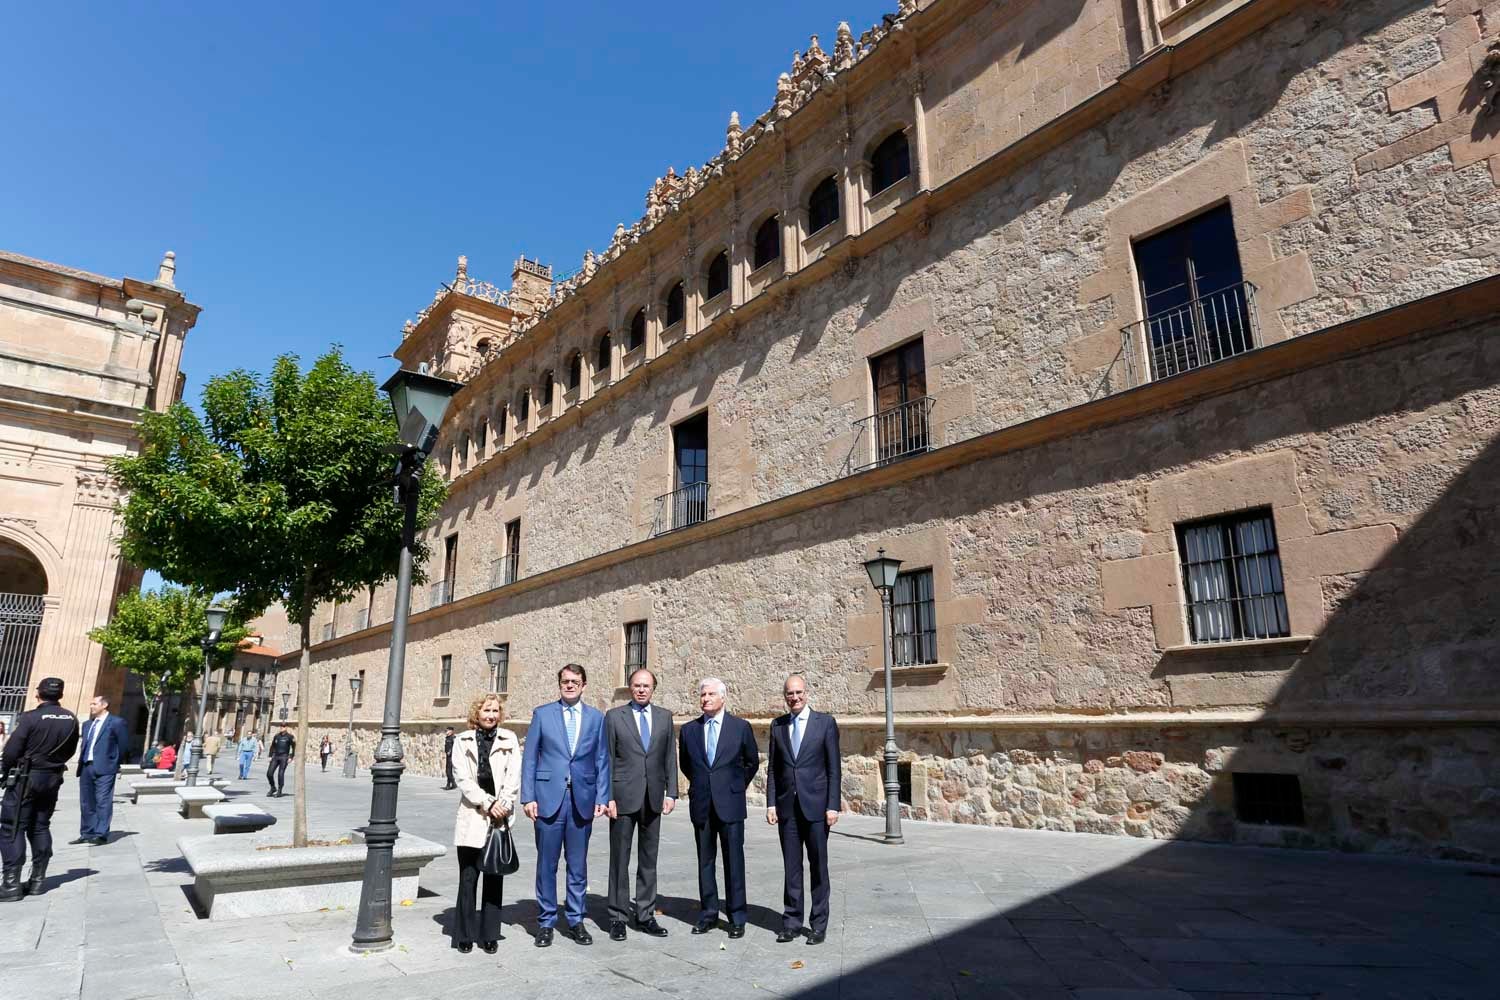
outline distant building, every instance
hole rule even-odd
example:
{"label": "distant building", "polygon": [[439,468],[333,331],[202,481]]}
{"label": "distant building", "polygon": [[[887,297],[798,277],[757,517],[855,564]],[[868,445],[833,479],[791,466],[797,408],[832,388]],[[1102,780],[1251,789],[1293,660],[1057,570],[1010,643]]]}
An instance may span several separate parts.
{"label": "distant building", "polygon": [[143,410],[165,410],[182,395],[180,364],[184,340],[201,310],[174,287],[175,255],[167,252],[153,281],[108,277],[0,250],[0,719],[9,720],[34,698],[35,680],[50,674],[65,680],[65,706],[82,714],[94,693],[106,694],[138,731],[144,731],[144,704],[124,710],[125,672],[108,667],[101,647],[89,641],[87,632],[108,622],[118,595],[140,583],[140,573],[121,563],[117,547],[116,494],[105,471],[107,461],[138,449],[137,427]]}

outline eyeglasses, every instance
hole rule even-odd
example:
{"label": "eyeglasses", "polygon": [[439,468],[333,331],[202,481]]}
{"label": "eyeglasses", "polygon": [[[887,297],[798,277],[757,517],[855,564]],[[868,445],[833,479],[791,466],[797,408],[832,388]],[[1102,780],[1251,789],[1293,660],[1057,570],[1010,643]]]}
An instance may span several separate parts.
{"label": "eyeglasses", "polygon": [[574,679],[565,679],[560,681],[560,686],[568,687],[573,686],[580,686],[584,683],[580,680]]}

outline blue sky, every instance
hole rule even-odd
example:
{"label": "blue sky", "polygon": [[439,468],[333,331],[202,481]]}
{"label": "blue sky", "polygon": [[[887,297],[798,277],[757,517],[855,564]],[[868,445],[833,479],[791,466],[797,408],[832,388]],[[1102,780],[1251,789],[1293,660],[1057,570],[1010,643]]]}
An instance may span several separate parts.
{"label": "blue sky", "polygon": [[205,379],[239,366],[264,372],[277,354],[294,351],[309,360],[332,342],[344,344],[352,363],[384,375],[402,322],[423,306],[465,252],[472,276],[504,284],[520,252],[571,272],[585,247],[604,248],[617,222],[639,218],[648,184],[670,165],[700,164],[719,149],[731,109],[747,123],[772,104],[776,77],[815,31],[827,50],[841,18],[858,34],[896,3],[761,0],[753,4],[651,5],[619,3],[527,4],[14,4],[6,13],[4,155],[0,157],[0,248],[117,276],[153,277],[163,250],[178,252],[178,287],[205,309],[186,347],[187,399],[195,405]]}

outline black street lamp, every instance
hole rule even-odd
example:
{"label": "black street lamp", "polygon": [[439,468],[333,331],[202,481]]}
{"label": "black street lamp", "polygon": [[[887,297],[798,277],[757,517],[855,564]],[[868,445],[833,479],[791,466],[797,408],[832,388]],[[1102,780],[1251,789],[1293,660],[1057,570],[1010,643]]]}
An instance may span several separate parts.
{"label": "black street lamp", "polygon": [[227,609],[212,605],[206,612],[208,632],[201,642],[204,655],[204,670],[190,763],[184,774],[187,786],[196,786],[204,742],[203,729],[211,670],[210,654],[213,646],[218,642],[227,618]]}
{"label": "black street lamp", "polygon": [[395,820],[399,782],[404,769],[400,722],[407,621],[409,615],[412,568],[422,467],[435,444],[446,408],[463,384],[429,375],[424,364],[419,371],[398,370],[381,388],[388,393],[399,429],[395,483],[397,502],[404,512],[381,735],[371,768],[372,786],[371,820],[365,830],[366,856],[358,915],[350,950],[361,953],[385,950],[393,945],[391,910],[393,850],[400,831]]}
{"label": "black street lamp", "polygon": [[359,699],[359,694],[362,682],[358,676],[351,676],[349,680],[351,691],[351,701],[349,717],[349,725],[343,769],[345,778],[354,778],[356,774],[356,758],[353,737],[353,722],[354,708]]}
{"label": "black street lamp", "polygon": [[497,692],[502,692],[505,686],[501,684],[500,669],[502,665],[502,657],[505,651],[498,645],[492,645],[485,648],[486,658],[491,670],[491,677],[490,690]]}
{"label": "black street lamp", "polygon": [[884,748],[885,777],[884,784],[886,794],[884,839],[887,844],[903,844],[901,824],[897,759],[898,752],[895,740],[892,671],[892,594],[897,582],[900,560],[885,557],[885,549],[879,548],[877,556],[864,564],[873,587],[879,592],[882,609],[882,624],[886,736]]}
{"label": "black street lamp", "polygon": [[289,714],[288,704],[291,696],[290,691],[281,693],[282,706],[279,712],[279,719],[283,722],[287,721]]}

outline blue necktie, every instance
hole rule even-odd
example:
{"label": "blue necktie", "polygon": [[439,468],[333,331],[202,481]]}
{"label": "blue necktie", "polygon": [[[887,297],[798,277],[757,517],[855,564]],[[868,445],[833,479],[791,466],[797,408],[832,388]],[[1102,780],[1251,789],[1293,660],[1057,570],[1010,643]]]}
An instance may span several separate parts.
{"label": "blue necktie", "polygon": [[576,710],[576,706],[567,706],[564,710],[567,738],[570,757],[574,754],[576,748],[577,732],[577,725],[574,716]]}
{"label": "blue necktie", "polygon": [[712,765],[715,761],[718,738],[718,718],[708,720],[707,755],[708,762]]}
{"label": "blue necktie", "polygon": [[650,736],[649,706],[645,710],[638,710],[640,726],[640,734],[643,750],[649,750]]}
{"label": "blue necktie", "polygon": [[793,717],[792,736],[791,746],[794,759],[799,755],[802,738],[802,719],[800,714]]}

